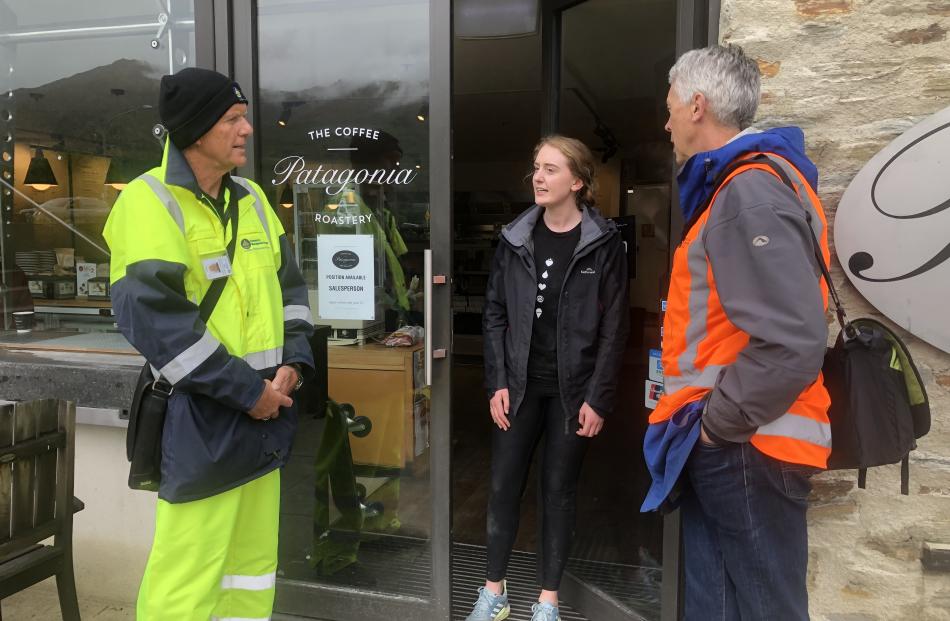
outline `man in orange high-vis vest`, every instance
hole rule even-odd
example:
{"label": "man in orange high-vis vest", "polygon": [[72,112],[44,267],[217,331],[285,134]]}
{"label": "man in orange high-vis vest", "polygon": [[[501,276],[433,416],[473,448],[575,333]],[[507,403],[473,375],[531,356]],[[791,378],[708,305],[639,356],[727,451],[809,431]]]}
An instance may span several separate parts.
{"label": "man in orange high-vis vest", "polygon": [[[827,338],[826,297],[815,248],[828,260],[826,222],[817,194],[817,170],[805,155],[802,130],[788,127],[761,132],[750,127],[760,98],[758,65],[736,46],[714,46],[685,53],[671,69],[667,125],[679,169],[678,180],[685,225],[683,240],[675,253],[664,321],[663,360],[665,393],[651,417],[645,450],[654,477],[686,481],[681,497],[685,562],[685,619],[808,620],[806,503],[811,474],[824,467],[832,445],[827,415],[829,400],[820,373]],[[662,493],[645,502],[644,509],[654,508]]]}

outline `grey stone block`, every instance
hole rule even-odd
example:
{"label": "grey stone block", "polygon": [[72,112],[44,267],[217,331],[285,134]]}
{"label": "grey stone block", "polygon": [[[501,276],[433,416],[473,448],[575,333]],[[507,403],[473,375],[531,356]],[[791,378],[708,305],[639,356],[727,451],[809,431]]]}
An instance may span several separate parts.
{"label": "grey stone block", "polygon": [[83,407],[129,409],[136,380],[144,359],[138,356],[74,353],[42,351],[10,350],[0,349],[0,399],[11,400],[28,400],[44,398],[54,398],[70,400]]}

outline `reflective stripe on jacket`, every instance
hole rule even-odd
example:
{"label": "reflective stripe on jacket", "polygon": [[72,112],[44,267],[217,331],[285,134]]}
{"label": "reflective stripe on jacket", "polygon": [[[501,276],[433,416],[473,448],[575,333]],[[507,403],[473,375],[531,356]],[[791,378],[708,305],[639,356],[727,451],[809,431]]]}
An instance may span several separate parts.
{"label": "reflective stripe on jacket", "polygon": [[225,174],[222,185],[227,210],[233,193],[239,212],[232,272],[206,325],[200,319],[198,306],[213,281],[207,278],[203,261],[223,256],[233,233],[204,196],[183,154],[167,140],[162,165],[138,177],[122,191],[106,222],[104,236],[111,249],[112,298],[119,329],[134,347],[174,386],[164,429],[161,498],[174,503],[203,498],[237,486],[282,465],[287,460],[297,421],[292,407],[272,421],[256,421],[247,415],[264,390],[264,378],[273,377],[278,365],[296,362],[309,369],[314,365],[308,341],[313,322],[307,300],[307,292],[280,223],[255,183]]}
{"label": "reflective stripe on jacket", "polygon": [[708,428],[723,439],[735,442],[749,441],[766,455],[790,462],[825,468],[832,443],[827,413],[829,401],[820,372],[828,332],[824,314],[828,294],[816,261],[804,209],[810,210],[812,227],[827,263],[829,256],[825,218],[818,196],[797,169],[776,154],[765,154],[778,163],[797,187],[797,197],[766,164],[738,167],[716,190],[709,208],[696,220],[675,252],[664,324],[663,363],[666,393],[649,419],[654,424],[668,420],[683,405],[710,396],[703,419]]}

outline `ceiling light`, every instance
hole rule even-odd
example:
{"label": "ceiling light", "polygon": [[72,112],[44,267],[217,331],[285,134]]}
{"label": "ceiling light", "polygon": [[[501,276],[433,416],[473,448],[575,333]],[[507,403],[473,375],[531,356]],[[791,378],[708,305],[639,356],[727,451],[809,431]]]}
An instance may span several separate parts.
{"label": "ceiling light", "polygon": [[112,158],[109,164],[109,166],[105,180],[105,185],[109,185],[121,192],[126,187],[129,182],[129,178],[124,172],[122,167],[117,163],[116,158]]}
{"label": "ceiling light", "polygon": [[290,184],[286,184],[280,194],[279,202],[281,206],[288,209],[293,208],[294,204],[294,194],[292,188]]}
{"label": "ceiling light", "polygon": [[293,109],[306,103],[302,101],[284,101],[282,104],[282,108],[277,123],[280,127],[285,127],[288,125]]}
{"label": "ceiling light", "polygon": [[24,184],[29,186],[36,190],[42,191],[58,185],[58,183],[50,165],[41,148],[37,147],[33,157],[31,159],[25,179]]}

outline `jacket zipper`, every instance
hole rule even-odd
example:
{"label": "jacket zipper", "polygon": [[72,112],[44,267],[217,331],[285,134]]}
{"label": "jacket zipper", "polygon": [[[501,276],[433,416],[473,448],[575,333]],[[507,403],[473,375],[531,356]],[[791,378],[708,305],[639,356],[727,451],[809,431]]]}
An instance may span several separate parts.
{"label": "jacket zipper", "polygon": [[[580,252],[572,255],[572,259],[567,268],[558,301],[558,315],[556,329],[556,354],[558,358],[559,374],[560,379],[561,350],[560,345],[561,323],[561,304],[569,278],[576,263],[579,259],[585,257],[605,242],[609,235],[602,232],[600,236],[583,247]],[[527,262],[529,256],[533,264],[533,257],[523,244],[516,247],[503,237],[503,243],[507,243],[522,260],[522,264],[536,282],[538,274],[532,272]],[[568,416],[565,421],[565,435],[569,434],[569,422],[572,417]],[[563,406],[565,401],[559,385],[558,392]]]}
{"label": "jacket zipper", "polygon": [[[579,259],[586,256],[605,242],[609,235],[602,235],[584,247],[580,253],[574,254],[567,268],[562,286],[562,294],[565,290],[569,279],[573,272],[573,269]],[[560,328],[561,307],[560,304],[562,296],[559,296],[558,305],[558,331]]]}
{"label": "jacket zipper", "polygon": [[[560,378],[560,368],[562,361],[562,354],[560,346],[561,338],[562,303],[567,294],[567,286],[575,265],[579,259],[586,256],[605,243],[610,235],[602,234],[601,236],[582,248],[581,252],[574,254],[567,268],[558,299],[558,312],[556,328],[556,354],[558,362],[558,370]],[[568,421],[573,417],[568,416],[565,421],[565,436],[569,433]],[[562,404],[564,403],[563,393],[561,396]],[[559,384],[559,394],[561,391]]]}

